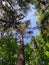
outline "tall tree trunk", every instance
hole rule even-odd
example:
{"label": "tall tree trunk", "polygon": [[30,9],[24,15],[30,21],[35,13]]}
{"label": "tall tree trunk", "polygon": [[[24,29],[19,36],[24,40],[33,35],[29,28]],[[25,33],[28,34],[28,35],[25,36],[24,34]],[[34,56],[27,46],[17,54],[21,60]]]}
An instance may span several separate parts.
{"label": "tall tree trunk", "polygon": [[25,65],[24,53],[24,46],[23,39],[23,35],[21,33],[20,38],[20,44],[19,48],[18,57],[17,65]]}

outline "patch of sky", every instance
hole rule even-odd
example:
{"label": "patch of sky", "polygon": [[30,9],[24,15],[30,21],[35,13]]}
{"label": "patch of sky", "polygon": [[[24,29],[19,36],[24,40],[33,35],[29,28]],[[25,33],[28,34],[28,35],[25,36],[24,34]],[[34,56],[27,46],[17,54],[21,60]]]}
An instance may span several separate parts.
{"label": "patch of sky", "polygon": [[[36,11],[35,7],[32,5],[30,5],[30,9],[27,14],[27,15],[22,21],[30,20],[31,24],[30,23],[31,28],[36,27],[37,26],[36,22],[38,18],[38,17],[34,15]],[[33,33],[32,35],[25,34],[24,37],[24,44],[25,44],[29,43],[33,35],[35,38],[39,33],[40,30],[36,29],[37,30],[33,30],[32,29]],[[28,35],[28,39],[27,37]]]}
{"label": "patch of sky", "polygon": [[[32,28],[37,26],[36,22],[38,18],[39,17],[35,16],[34,15],[36,11],[37,10],[33,8],[36,8],[32,5],[30,5],[31,10],[27,13],[29,14],[24,18],[24,20],[28,19],[27,20],[29,19],[31,23],[30,27],[31,25],[31,29]],[[33,30],[33,32],[32,36],[36,37],[39,33],[40,30],[36,29],[37,30]],[[24,42],[25,44],[30,42],[31,38],[31,36],[28,37],[30,38],[25,39],[24,37]]]}
{"label": "patch of sky", "polygon": [[[31,28],[36,27],[37,26],[36,22],[38,18],[38,17],[34,15],[36,11],[35,6],[30,4],[29,3],[30,10],[28,10],[27,14],[22,21],[23,22],[27,20],[30,20],[31,24],[30,23]],[[39,30],[37,29],[35,30],[33,30],[33,34],[31,35],[32,36],[28,35],[28,38],[24,38],[24,44],[29,43],[33,35],[35,37],[39,34]],[[14,8],[15,10],[20,7],[17,5],[15,5]],[[27,37],[27,33],[26,35],[23,36]],[[17,8],[16,9],[16,7],[17,7]],[[19,40],[18,39],[18,41],[19,41]]]}

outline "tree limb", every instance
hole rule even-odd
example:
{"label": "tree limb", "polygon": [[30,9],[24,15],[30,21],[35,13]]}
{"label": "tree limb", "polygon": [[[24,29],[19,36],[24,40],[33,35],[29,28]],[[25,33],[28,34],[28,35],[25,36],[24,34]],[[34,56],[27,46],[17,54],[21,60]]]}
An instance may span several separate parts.
{"label": "tree limb", "polygon": [[10,22],[5,19],[0,19],[0,21],[5,22]]}

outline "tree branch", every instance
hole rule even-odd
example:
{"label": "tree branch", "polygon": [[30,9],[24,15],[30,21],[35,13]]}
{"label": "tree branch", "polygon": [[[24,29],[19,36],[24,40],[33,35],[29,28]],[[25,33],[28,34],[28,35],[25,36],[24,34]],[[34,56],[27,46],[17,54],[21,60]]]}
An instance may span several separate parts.
{"label": "tree branch", "polygon": [[5,22],[10,22],[5,19],[0,19],[0,21]]}

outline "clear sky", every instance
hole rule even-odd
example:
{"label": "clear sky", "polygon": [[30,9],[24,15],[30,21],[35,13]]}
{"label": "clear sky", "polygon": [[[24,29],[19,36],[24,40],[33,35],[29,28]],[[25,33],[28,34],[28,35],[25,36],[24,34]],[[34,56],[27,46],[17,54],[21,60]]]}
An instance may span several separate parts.
{"label": "clear sky", "polygon": [[[29,19],[31,23],[31,27],[33,28],[33,27],[37,26],[36,22],[38,18],[36,18],[38,17],[34,15],[36,11],[36,8],[35,10],[33,5],[30,5],[30,9],[31,9],[28,13],[28,14],[24,19],[24,20],[27,19],[28,20]],[[34,34],[32,35],[36,36],[39,32],[39,30],[34,30]]]}
{"label": "clear sky", "polygon": [[[31,9],[28,13],[28,14],[24,19],[24,20],[27,19],[28,21],[28,18],[31,22],[31,26],[32,28],[36,26],[37,24],[36,25],[37,18],[38,17],[34,15],[36,11],[34,8],[35,7],[31,5]],[[37,36],[39,32],[39,30],[34,30],[33,32],[33,36]],[[26,43],[30,41],[30,39],[24,39],[25,42],[23,43]]]}

